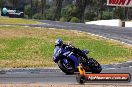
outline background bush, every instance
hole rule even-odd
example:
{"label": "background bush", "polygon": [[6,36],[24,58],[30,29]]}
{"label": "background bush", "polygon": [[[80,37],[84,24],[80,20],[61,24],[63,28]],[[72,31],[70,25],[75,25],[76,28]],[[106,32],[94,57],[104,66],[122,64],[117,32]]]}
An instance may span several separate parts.
{"label": "background bush", "polygon": [[67,22],[66,18],[62,17],[61,19],[60,17],[60,22]]}
{"label": "background bush", "polygon": [[33,19],[42,19],[42,14],[40,13],[35,13],[37,14],[33,15]]}
{"label": "background bush", "polygon": [[70,22],[73,17],[77,17],[76,7],[73,5],[70,5],[66,6],[66,7],[62,9],[62,17],[64,17],[67,22]]}
{"label": "background bush", "polygon": [[53,10],[54,9],[50,8],[46,10],[45,15],[46,13],[46,18],[44,19],[48,20],[52,20],[53,18]]}
{"label": "background bush", "polygon": [[97,15],[93,12],[88,12],[86,13],[85,14],[85,20],[93,21],[96,16]]}
{"label": "background bush", "polygon": [[112,19],[112,12],[103,12],[103,19],[105,20]]}
{"label": "background bush", "polygon": [[74,17],[72,17],[72,20],[71,18],[70,22],[79,23],[80,20],[78,18]]}
{"label": "background bush", "polygon": [[26,18],[28,15],[28,18],[31,18],[32,15],[31,12],[32,14],[31,9],[31,5],[26,5],[25,8],[25,14],[27,15]]}

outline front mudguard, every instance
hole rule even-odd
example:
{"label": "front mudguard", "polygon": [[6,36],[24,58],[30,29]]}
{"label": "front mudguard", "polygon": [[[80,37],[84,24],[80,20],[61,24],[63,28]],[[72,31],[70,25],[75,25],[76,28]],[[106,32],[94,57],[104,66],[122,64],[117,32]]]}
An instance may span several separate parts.
{"label": "front mudguard", "polygon": [[56,58],[54,55],[52,58],[52,60],[56,63],[58,63],[59,59],[60,58]]}
{"label": "front mudguard", "polygon": [[58,63],[58,61],[64,59],[62,58],[66,58],[72,60],[74,64],[76,70],[77,66],[78,68],[79,63],[78,58],[77,58],[73,55],[68,56],[68,57],[63,55],[56,58],[53,58],[53,61],[56,63]]}

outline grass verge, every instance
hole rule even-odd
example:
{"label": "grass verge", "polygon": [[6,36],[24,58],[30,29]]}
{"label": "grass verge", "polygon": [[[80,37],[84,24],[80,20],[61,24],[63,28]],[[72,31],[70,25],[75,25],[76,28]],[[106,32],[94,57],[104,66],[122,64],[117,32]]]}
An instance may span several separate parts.
{"label": "grass verge", "polygon": [[52,29],[40,28],[23,27],[17,26],[0,26],[0,67],[6,68],[4,67],[11,68],[17,68],[36,67],[48,67],[53,66],[55,65],[52,60],[52,56],[54,48],[54,42],[56,38],[62,38],[66,44],[67,43],[69,42],[71,43],[75,46],[81,49],[86,49],[91,51],[90,56],[94,57],[97,60],[102,64],[114,63],[128,61],[128,60],[132,60],[132,47],[122,45],[116,42],[111,41],[96,37],[86,34],[88,33],[83,32],[63,30]]}
{"label": "grass verge", "polygon": [[36,21],[30,20],[19,18],[12,18],[4,17],[0,17],[0,24],[39,24],[41,23]]}

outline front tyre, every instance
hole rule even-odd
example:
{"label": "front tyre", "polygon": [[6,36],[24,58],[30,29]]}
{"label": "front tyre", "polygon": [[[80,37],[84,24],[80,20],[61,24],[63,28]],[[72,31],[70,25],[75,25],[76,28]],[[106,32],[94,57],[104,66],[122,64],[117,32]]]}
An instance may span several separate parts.
{"label": "front tyre", "polygon": [[74,64],[70,59],[66,61],[68,61],[67,65],[63,60],[59,60],[58,63],[59,68],[64,72],[64,73],[69,75],[70,74],[74,74],[75,71]]}

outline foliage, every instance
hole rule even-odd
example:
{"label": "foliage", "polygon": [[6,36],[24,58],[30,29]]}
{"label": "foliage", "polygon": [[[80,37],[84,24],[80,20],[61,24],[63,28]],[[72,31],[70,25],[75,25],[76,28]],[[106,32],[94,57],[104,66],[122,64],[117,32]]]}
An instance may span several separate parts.
{"label": "foliage", "polygon": [[111,19],[112,19],[112,12],[103,12],[103,18],[104,20]]}
{"label": "foliage", "polygon": [[2,0],[0,0],[0,9],[2,6]]}
{"label": "foliage", "polygon": [[29,19],[28,15],[25,14],[24,17],[25,19]]}
{"label": "foliage", "polygon": [[[20,1],[18,0],[8,0],[9,3],[10,3],[12,7],[18,6],[18,4],[16,4]],[[7,1],[7,0],[6,0],[6,1]]]}
{"label": "foliage", "polygon": [[31,9],[31,5],[26,5],[25,8],[25,14],[28,15],[28,18],[31,18],[32,15],[31,12],[32,14]]}
{"label": "foliage", "polygon": [[69,22],[70,21],[72,17],[76,17],[77,16],[76,7],[73,5],[70,5],[66,6],[64,9],[63,7],[62,13],[62,17],[63,17]]}
{"label": "foliage", "polygon": [[76,0],[75,2],[76,10],[78,14],[79,15],[75,17],[79,18],[80,22],[83,23],[84,21],[84,17],[85,9],[87,5],[88,1],[91,1],[89,0]]}
{"label": "foliage", "polygon": [[33,19],[40,19],[38,20],[42,19],[42,14],[41,13],[37,13],[33,15]]}
{"label": "foliage", "polygon": [[85,14],[85,20],[93,21],[96,16],[97,15],[93,12],[88,12],[86,13]]}
{"label": "foliage", "polygon": [[66,18],[62,17],[61,19],[60,17],[60,22],[67,22]]}
{"label": "foliage", "polygon": [[[115,8],[115,7],[111,7],[107,6],[107,0],[98,0],[100,1],[94,0],[74,0],[74,4],[72,0],[51,0],[53,1],[45,0],[31,0],[32,2],[32,10],[31,7],[31,3],[30,1],[25,4],[25,18],[32,18],[33,15],[34,17],[35,18],[40,19],[51,20],[55,20],[59,21],[59,20],[63,21],[64,20],[61,19],[65,19],[64,22],[65,21],[70,22],[73,17],[75,17],[79,19],[81,23],[84,20],[90,20],[88,21],[96,20],[100,19],[102,14],[102,19],[111,19],[113,14],[114,14],[114,18],[118,18],[123,20],[126,19],[127,13],[127,8],[123,7],[117,7],[116,8],[113,12],[113,8]],[[3,2],[3,1],[7,2],[10,6],[17,5],[18,7],[18,4],[15,4],[19,2],[19,0],[4,0],[0,0],[0,8]],[[129,15],[129,18],[132,18],[131,15]],[[40,17],[35,17],[39,15]],[[130,11],[132,10],[131,8]],[[40,15],[41,14],[43,15]]]}
{"label": "foliage", "polygon": [[46,18],[45,9],[46,11],[46,0],[41,0],[41,9],[42,19]]}
{"label": "foliage", "polygon": [[45,13],[46,15],[45,19],[48,20],[52,20],[53,18],[53,9],[51,8],[47,9],[46,9]]}
{"label": "foliage", "polygon": [[72,17],[70,21],[70,22],[79,23],[80,20],[78,18],[74,17]]}
{"label": "foliage", "polygon": [[0,9],[6,1],[4,0],[0,0]]}
{"label": "foliage", "polygon": [[53,0],[55,6],[54,7],[53,20],[58,21],[60,19],[61,15],[62,4],[64,0]]}
{"label": "foliage", "polygon": [[125,10],[123,8],[119,7],[117,7],[114,12],[114,18],[119,19],[123,19],[121,20],[125,19],[125,15],[123,10]]}

